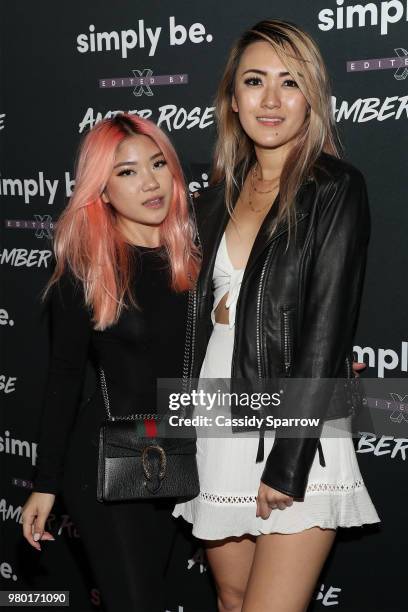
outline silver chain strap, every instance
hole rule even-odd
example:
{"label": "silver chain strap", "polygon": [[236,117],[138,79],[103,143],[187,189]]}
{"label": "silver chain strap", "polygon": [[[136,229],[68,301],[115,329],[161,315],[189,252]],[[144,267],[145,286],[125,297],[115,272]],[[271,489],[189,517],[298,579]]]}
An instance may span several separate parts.
{"label": "silver chain strap", "polygon": [[[191,389],[191,379],[194,362],[196,324],[197,312],[197,280],[195,286],[195,287],[189,291],[188,300],[186,330],[183,365],[182,384],[183,392],[189,392]],[[198,226],[193,202],[191,194],[189,194],[190,207],[192,216],[194,220],[194,225],[196,236],[196,241],[200,249],[202,250],[201,241],[198,232]]]}
{"label": "silver chain strap", "polygon": [[102,393],[107,414],[109,420],[114,421],[123,420],[127,421],[134,420],[157,420],[161,417],[157,414],[142,414],[122,416],[112,416],[110,409],[110,404],[107,386],[104,370],[101,366],[99,369]]}
{"label": "silver chain strap", "polygon": [[195,339],[195,323],[197,306],[196,301],[196,290],[189,291],[188,300],[186,330],[184,353],[182,384],[183,391],[188,392],[190,387],[192,368],[194,359]]}

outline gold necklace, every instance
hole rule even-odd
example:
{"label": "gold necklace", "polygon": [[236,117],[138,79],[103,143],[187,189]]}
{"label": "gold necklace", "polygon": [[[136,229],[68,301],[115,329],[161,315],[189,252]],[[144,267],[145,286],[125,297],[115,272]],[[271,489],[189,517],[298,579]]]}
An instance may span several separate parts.
{"label": "gold necklace", "polygon": [[[250,178],[253,189],[258,193],[263,194],[271,193],[275,190],[279,183],[280,178],[279,176],[274,178],[275,179],[266,180],[258,178],[257,173],[257,165],[255,165],[252,170],[251,173]],[[258,190],[255,184],[255,178],[258,182],[269,183],[273,183],[273,185],[271,189],[264,191]]]}
{"label": "gold necklace", "polygon": [[264,207],[260,208],[255,208],[252,203],[253,193],[254,190],[258,193],[264,194],[266,193],[270,193],[274,191],[278,185],[278,183],[276,183],[273,189],[266,191],[258,191],[255,187],[254,182],[253,184],[252,174],[254,173],[255,167],[254,168],[251,172],[249,190],[249,195],[248,204],[251,210],[256,213],[260,213],[265,211],[268,207],[271,204],[267,203]]}
{"label": "gold necklace", "polygon": [[253,212],[258,213],[264,212],[268,207],[269,206],[268,202],[264,207],[260,208],[255,208],[252,203],[253,193],[253,186],[251,182],[250,185],[249,198],[248,203],[249,207]]}

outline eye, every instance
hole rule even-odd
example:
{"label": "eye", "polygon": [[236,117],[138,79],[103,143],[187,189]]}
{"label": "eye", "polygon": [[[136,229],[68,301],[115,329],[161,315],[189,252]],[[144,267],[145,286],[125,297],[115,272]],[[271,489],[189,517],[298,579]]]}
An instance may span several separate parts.
{"label": "eye", "polygon": [[286,79],[283,83],[283,84],[289,86],[287,87],[291,87],[298,88],[297,82],[295,80],[291,79]]}
{"label": "eye", "polygon": [[167,165],[167,161],[163,158],[163,159],[156,160],[154,163],[154,168],[159,168],[163,167]]}
{"label": "eye", "polygon": [[130,175],[135,174],[135,171],[133,169],[129,168],[122,170],[118,173],[118,176],[132,176]]}
{"label": "eye", "polygon": [[244,82],[246,85],[251,86],[256,86],[262,84],[262,80],[258,77],[250,77],[246,79],[245,78]]}

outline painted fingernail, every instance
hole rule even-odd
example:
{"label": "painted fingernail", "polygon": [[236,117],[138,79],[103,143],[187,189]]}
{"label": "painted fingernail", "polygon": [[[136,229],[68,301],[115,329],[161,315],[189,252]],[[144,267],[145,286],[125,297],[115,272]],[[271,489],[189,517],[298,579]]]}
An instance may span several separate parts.
{"label": "painted fingernail", "polygon": [[35,533],[33,537],[34,541],[36,541],[36,542],[40,540],[41,535],[39,533]]}

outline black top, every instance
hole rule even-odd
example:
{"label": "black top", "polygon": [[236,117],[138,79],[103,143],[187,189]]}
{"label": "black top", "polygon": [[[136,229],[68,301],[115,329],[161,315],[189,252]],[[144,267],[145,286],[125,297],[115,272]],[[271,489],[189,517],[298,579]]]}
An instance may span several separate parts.
{"label": "black top", "polygon": [[[169,267],[164,248],[150,249],[146,247],[130,246],[133,270],[132,289],[138,308],[130,306],[123,310],[117,323],[103,331],[94,331],[90,311],[85,305],[82,284],[75,281],[71,275],[65,274],[53,289],[50,300],[51,316],[51,359],[45,397],[34,491],[56,493],[59,487],[65,453],[77,413],[87,360],[91,359],[97,368],[100,364],[104,370],[108,388],[111,412],[115,415],[123,415],[156,412],[156,378],[181,378],[184,351],[187,293],[176,293],[170,287]],[[99,386],[96,392],[101,399]]]}

